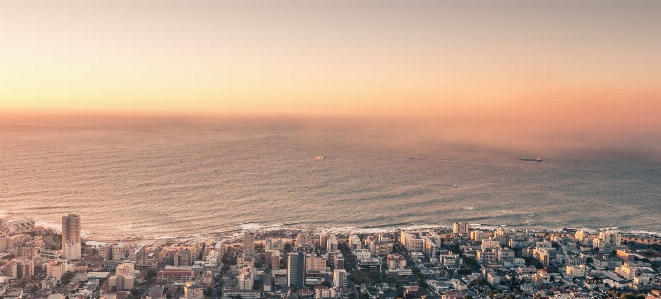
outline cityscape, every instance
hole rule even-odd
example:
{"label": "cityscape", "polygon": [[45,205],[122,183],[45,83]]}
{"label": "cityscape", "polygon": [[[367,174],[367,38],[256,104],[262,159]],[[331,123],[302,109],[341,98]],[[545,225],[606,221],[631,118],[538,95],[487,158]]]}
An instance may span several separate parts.
{"label": "cityscape", "polygon": [[85,224],[83,215],[69,214],[62,217],[61,231],[36,225],[34,220],[2,220],[0,241],[2,273],[0,280],[0,294],[5,299],[138,299],[257,299],[261,298],[370,299],[420,298],[424,299],[517,298],[659,298],[661,282],[661,237],[655,234],[634,234],[611,229],[592,231],[572,229],[534,231],[499,227],[492,229],[475,229],[467,222],[454,223],[452,227],[431,229],[425,228],[375,233],[341,233],[298,230],[248,230],[225,239],[164,238],[148,242],[131,240],[111,243],[86,240],[80,236]]}
{"label": "cityscape", "polygon": [[0,299],[661,299],[661,0],[0,0]]}

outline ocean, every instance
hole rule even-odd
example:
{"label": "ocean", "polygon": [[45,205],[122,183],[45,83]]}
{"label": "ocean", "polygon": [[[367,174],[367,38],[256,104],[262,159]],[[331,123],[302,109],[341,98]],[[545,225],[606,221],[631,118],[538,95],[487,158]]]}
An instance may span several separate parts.
{"label": "ocean", "polygon": [[[510,227],[538,229],[618,227],[622,230],[661,232],[661,160],[656,152],[650,155],[617,150],[582,148],[549,152],[509,149],[476,144],[400,138],[408,133],[398,129],[391,136],[387,130],[377,132],[295,124],[274,125],[213,123],[183,123],[114,125],[0,126],[0,214],[5,218],[34,218],[38,224],[58,227],[62,216],[71,213],[80,214],[84,234],[88,239],[109,240],[130,236],[149,238],[205,235],[233,232],[250,227],[316,228],[377,228],[390,229],[403,226],[446,225],[461,221],[488,226],[506,225]],[[543,162],[525,162],[518,158],[535,158],[542,155]],[[315,160],[314,155],[324,155],[324,160]]]}

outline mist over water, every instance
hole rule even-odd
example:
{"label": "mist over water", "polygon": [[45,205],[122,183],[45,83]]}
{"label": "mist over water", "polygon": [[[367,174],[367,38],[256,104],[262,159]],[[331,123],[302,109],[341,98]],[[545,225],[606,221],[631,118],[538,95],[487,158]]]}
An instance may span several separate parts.
{"label": "mist over water", "polygon": [[[239,230],[242,224],[283,225],[297,228],[394,226],[415,224],[448,225],[455,221],[534,228],[596,228],[617,226],[624,230],[661,231],[661,162],[657,141],[637,135],[629,139],[602,138],[595,142],[580,142],[586,138],[552,138],[557,131],[530,135],[528,130],[466,128],[456,125],[417,127],[387,120],[364,123],[350,119],[310,122],[293,119],[210,121],[193,122],[186,120],[175,121],[163,119],[149,122],[65,122],[54,125],[2,125],[0,138],[0,209],[11,218],[28,217],[57,224],[63,214],[76,213],[83,217],[83,228],[92,239],[132,235],[149,237],[194,235]],[[542,163],[518,161],[518,158],[543,158]],[[325,160],[314,160],[315,155],[325,155]]]}

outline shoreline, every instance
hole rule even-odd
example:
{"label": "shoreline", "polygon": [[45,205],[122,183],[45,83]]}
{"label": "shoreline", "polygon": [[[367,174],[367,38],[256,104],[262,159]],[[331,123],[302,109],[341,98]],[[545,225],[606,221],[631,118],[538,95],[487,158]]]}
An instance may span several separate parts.
{"label": "shoreline", "polygon": [[[423,225],[401,226],[390,226],[378,228],[370,227],[330,227],[306,228],[288,227],[280,225],[273,226],[247,227],[227,232],[185,236],[165,236],[153,238],[136,238],[131,236],[124,238],[91,238],[85,241],[106,243],[121,242],[138,242],[147,241],[156,242],[162,240],[191,241],[214,241],[223,243],[228,242],[236,242],[242,238],[244,232],[251,231],[256,233],[256,240],[263,240],[267,238],[272,238],[295,239],[299,233],[309,236],[317,236],[323,233],[333,233],[342,238],[348,237],[351,234],[366,235],[384,233],[395,234],[401,231],[423,229],[432,229],[443,234],[452,234],[452,227],[445,225]],[[651,243],[661,244],[661,233],[636,230],[626,230],[614,229],[622,234],[623,240],[630,241],[638,238],[645,239],[649,239]],[[565,234],[573,234],[578,230],[583,230],[596,235],[600,230],[609,228],[596,229],[586,228],[535,228],[530,231],[538,233]],[[522,227],[482,225],[470,224],[472,230],[493,231],[499,227],[503,227],[507,229],[526,229]]]}
{"label": "shoreline", "polygon": [[[271,237],[284,238],[295,238],[297,234],[302,233],[308,235],[318,235],[322,233],[334,233],[340,237],[352,234],[365,234],[394,233],[405,230],[430,229],[444,233],[452,233],[452,225],[418,224],[414,223],[358,227],[352,226],[316,227],[302,226],[298,223],[292,223],[265,225],[258,223],[245,223],[237,225],[237,229],[201,234],[181,235],[147,236],[136,234],[122,234],[103,236],[87,231],[82,235],[85,241],[101,243],[128,242],[155,242],[161,240],[172,240],[189,241],[193,240],[212,241],[226,241],[241,238],[244,231],[255,231],[260,239]],[[469,223],[472,230],[492,231],[500,227],[510,230],[512,229],[521,230],[529,229],[534,232],[563,233],[570,234],[577,230],[584,230],[591,234],[595,234],[604,229],[613,229],[621,233],[627,240],[639,238],[648,238],[661,245],[661,233],[637,229],[626,230],[616,227],[598,228],[570,227],[558,228],[500,225],[477,223]],[[58,225],[46,221],[36,220],[34,226],[52,230],[61,233]],[[18,220],[10,218],[2,218],[1,221]]]}

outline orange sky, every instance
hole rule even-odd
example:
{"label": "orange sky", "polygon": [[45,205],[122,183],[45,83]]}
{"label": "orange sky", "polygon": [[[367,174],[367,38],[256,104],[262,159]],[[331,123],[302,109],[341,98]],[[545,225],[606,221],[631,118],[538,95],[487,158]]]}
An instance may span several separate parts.
{"label": "orange sky", "polygon": [[485,119],[518,122],[532,121],[551,126],[661,126],[661,54],[661,1],[219,1],[59,1],[43,2],[1,1],[0,6],[0,112],[104,112],[184,114],[213,113],[332,115],[385,115],[428,118]]}

